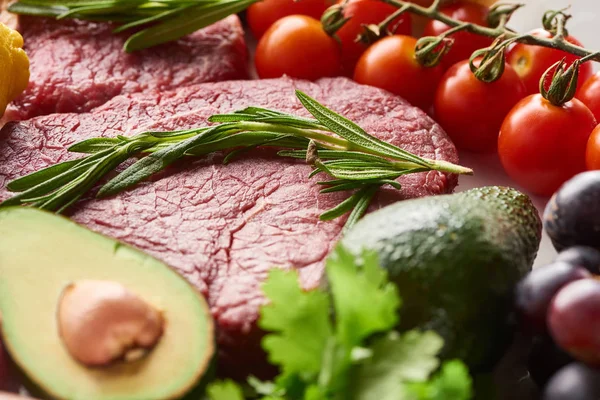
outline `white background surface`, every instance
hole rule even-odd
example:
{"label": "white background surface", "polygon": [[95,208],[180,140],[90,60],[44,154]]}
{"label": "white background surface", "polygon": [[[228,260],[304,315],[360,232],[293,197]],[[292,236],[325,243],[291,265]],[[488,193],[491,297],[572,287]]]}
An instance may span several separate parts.
{"label": "white background surface", "polygon": [[[588,48],[600,50],[600,0],[520,0],[527,5],[515,14],[510,25],[513,29],[524,32],[532,29],[541,27],[541,18],[545,10],[554,9],[561,9],[571,5],[569,12],[573,15],[567,26],[571,35],[576,37]],[[475,175],[471,177],[460,177],[458,191],[462,191],[481,186],[496,185],[503,185],[519,188],[504,172],[496,155],[482,156],[460,152],[460,164],[474,168]],[[535,266],[547,264],[555,257],[556,253],[545,232]],[[541,215],[549,198],[531,196]],[[596,63],[596,70],[600,70],[600,64]]]}

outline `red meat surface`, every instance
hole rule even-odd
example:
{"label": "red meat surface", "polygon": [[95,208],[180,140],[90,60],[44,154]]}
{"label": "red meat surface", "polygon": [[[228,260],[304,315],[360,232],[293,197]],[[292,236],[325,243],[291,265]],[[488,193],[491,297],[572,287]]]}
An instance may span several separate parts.
{"label": "red meat surface", "polygon": [[7,110],[4,120],[20,120],[53,113],[86,112],[121,94],[141,92],[148,90],[170,90],[199,83],[248,78],[247,53],[243,30],[238,16],[232,16],[177,41],[129,54],[122,49],[128,33],[113,35],[114,25],[73,20],[58,20],[20,16],[17,27],[24,39],[24,47],[30,59],[31,80],[27,89]]}
{"label": "red meat surface", "polygon": [[[297,269],[304,287],[312,288],[318,285],[323,273],[324,261],[339,237],[345,219],[323,222],[318,215],[340,202],[348,193],[320,194],[316,181],[325,176],[308,179],[311,167],[300,161],[277,157],[273,150],[257,149],[226,165],[222,165],[222,155],[217,154],[201,159],[187,158],[152,179],[112,198],[83,200],[70,210],[69,216],[85,226],[139,248],[169,264],[196,286],[207,298],[218,327],[219,361],[223,372],[237,376],[249,371],[256,373],[265,362],[260,347],[261,333],[255,324],[260,306],[265,302],[260,287],[270,268]],[[422,156],[452,162],[458,161],[455,147],[441,128],[423,112],[399,97],[375,88],[360,85],[344,78],[323,79],[315,83],[282,78],[262,81],[232,81],[197,85],[167,92],[152,92],[119,96],[88,113],[55,114],[7,124],[0,132],[0,187],[4,188],[9,181],[44,167],[79,156],[66,151],[74,142],[97,136],[132,135],[148,129],[183,129],[204,125],[210,115],[255,105],[308,116],[294,95],[294,89],[300,89],[359,124],[369,133]],[[401,177],[402,190],[382,189],[372,207],[377,208],[397,200],[453,192],[458,177],[437,172],[428,172]],[[0,199],[5,200],[11,194],[2,188]]]}

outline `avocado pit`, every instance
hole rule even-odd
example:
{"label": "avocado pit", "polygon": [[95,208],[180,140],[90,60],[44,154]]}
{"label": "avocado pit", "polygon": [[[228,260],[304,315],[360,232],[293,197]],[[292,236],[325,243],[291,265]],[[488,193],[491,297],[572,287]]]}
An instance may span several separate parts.
{"label": "avocado pit", "polygon": [[79,362],[89,367],[98,367],[107,366],[119,360],[134,361],[144,356],[159,342],[164,330],[164,318],[159,311],[118,282],[95,280],[83,280],[69,284],[63,291],[59,302],[57,315],[60,337],[71,356]]}

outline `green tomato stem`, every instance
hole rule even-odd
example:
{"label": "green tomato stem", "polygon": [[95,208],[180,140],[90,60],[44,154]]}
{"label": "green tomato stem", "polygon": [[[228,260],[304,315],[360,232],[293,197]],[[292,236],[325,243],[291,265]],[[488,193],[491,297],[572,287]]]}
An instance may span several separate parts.
{"label": "green tomato stem", "polygon": [[564,20],[558,22],[557,27],[558,32],[553,38],[545,38],[527,34],[518,33],[506,28],[506,23],[509,18],[501,18],[500,23],[497,27],[493,28],[486,27],[471,23],[466,24],[462,21],[454,19],[439,11],[441,1],[437,0],[429,7],[425,7],[402,0],[381,0],[400,9],[391,15],[379,25],[380,29],[384,30],[390,22],[404,12],[408,12],[442,22],[453,28],[461,26],[461,29],[475,34],[495,38],[504,35],[507,40],[561,50],[577,56],[584,57],[591,56],[587,59],[600,62],[600,52],[587,49],[568,42],[565,37],[564,30]]}

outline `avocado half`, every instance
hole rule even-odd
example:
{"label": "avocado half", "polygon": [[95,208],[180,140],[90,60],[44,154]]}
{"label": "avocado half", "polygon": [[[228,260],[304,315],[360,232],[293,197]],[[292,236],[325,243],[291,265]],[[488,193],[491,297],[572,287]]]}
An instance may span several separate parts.
{"label": "avocado half", "polygon": [[[14,360],[35,386],[52,398],[61,399],[109,400],[153,400],[179,398],[191,389],[209,369],[214,353],[214,324],[205,300],[188,282],[164,264],[141,252],[86,229],[65,218],[34,209],[22,208],[0,209],[0,310],[3,342]],[[119,361],[108,366],[92,368],[84,366],[71,357],[60,336],[57,319],[57,309],[62,291],[68,284],[82,280],[106,280],[120,283],[160,311],[165,322],[163,335],[156,346],[143,358],[131,362]]]}

